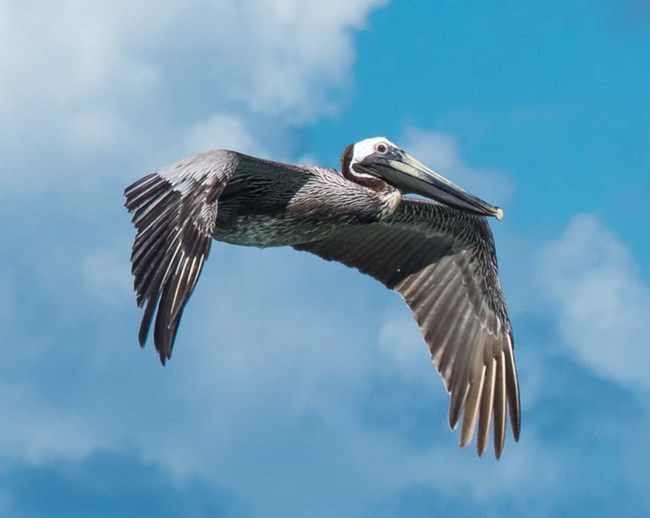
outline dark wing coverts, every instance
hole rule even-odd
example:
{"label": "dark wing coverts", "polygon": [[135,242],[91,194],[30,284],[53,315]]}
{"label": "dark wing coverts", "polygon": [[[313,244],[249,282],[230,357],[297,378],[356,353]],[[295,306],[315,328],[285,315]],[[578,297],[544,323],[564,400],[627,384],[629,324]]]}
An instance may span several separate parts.
{"label": "dark wing coverts", "polygon": [[139,334],[140,345],[144,346],[155,312],[154,342],[163,364],[170,357],[174,340],[185,305],[195,286],[209,252],[217,214],[217,200],[236,164],[236,154],[224,151],[216,151],[193,156],[148,175],[125,189],[126,207],[133,215],[132,220],[137,230],[131,256],[132,270],[138,306],[145,308]]}
{"label": "dark wing coverts", "polygon": [[412,311],[431,353],[432,359],[450,393],[449,424],[454,429],[463,411],[460,445],[465,447],[471,440],[478,419],[477,448],[480,456],[486,449],[491,421],[494,420],[494,445],[497,458],[501,455],[505,438],[507,404],[514,438],[518,440],[520,425],[519,389],[513,351],[512,332],[498,277],[493,239],[486,218],[469,215],[444,206],[411,199],[403,199],[395,213],[380,222],[369,225],[349,225],[326,239],[296,246],[300,250],[308,251],[328,260],[335,260],[369,275],[401,294]]}

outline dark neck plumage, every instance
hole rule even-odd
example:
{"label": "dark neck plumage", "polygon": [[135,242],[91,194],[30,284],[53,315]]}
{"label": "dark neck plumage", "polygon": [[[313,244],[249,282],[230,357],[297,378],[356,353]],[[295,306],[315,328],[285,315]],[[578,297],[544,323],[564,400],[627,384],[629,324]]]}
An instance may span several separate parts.
{"label": "dark neck plumage", "polygon": [[378,178],[355,173],[351,166],[351,162],[353,157],[353,151],[354,145],[350,144],[345,149],[341,158],[341,172],[344,178],[376,192],[380,192],[394,189],[388,184],[384,181]]}

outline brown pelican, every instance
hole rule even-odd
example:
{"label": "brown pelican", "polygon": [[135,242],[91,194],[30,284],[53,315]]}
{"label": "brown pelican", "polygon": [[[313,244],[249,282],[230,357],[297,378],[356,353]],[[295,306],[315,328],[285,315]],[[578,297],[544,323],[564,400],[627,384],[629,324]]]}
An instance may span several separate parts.
{"label": "brown pelican", "polygon": [[[283,164],[224,150],[211,151],[186,158],[142,178],[125,189],[126,205],[137,231],[131,257],[138,307],[145,307],[138,339],[143,347],[155,313],[154,342],[162,363],[169,359],[183,310],[198,280],[213,239],[239,245],[263,247],[288,246],[354,267],[399,293],[411,309],[451,399],[448,420],[453,430],[463,412],[459,444],[465,447],[471,440],[476,426],[478,455],[485,452],[492,421],[495,455],[499,459],[504,445],[507,412],[515,441],[520,432],[520,403],[511,327],[498,276],[493,237],[485,216],[503,217],[501,210],[464,191],[407,154],[386,138],[371,138],[346,147],[341,160],[341,172],[316,166]],[[402,196],[408,192],[431,200]]]}

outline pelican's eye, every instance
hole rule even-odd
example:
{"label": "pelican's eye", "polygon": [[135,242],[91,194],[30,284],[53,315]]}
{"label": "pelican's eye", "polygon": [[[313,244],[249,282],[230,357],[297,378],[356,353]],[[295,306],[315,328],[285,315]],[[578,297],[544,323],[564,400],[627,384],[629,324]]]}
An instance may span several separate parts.
{"label": "pelican's eye", "polygon": [[386,153],[388,149],[386,144],[382,143],[380,143],[376,145],[376,151],[383,154],[384,153]]}

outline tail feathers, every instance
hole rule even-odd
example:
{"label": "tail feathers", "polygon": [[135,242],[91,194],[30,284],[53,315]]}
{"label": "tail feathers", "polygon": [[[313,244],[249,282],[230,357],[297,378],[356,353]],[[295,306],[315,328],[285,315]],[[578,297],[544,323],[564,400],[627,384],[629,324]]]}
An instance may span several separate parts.
{"label": "tail feathers", "polygon": [[184,308],[193,291],[209,253],[212,235],[216,221],[216,201],[207,202],[207,196],[211,189],[205,182],[176,182],[154,172],[125,189],[126,209],[133,214],[132,221],[137,230],[131,256],[132,270],[138,306],[145,308],[139,333],[139,344],[144,347],[155,313],[154,342],[163,364],[170,358],[175,338]]}

